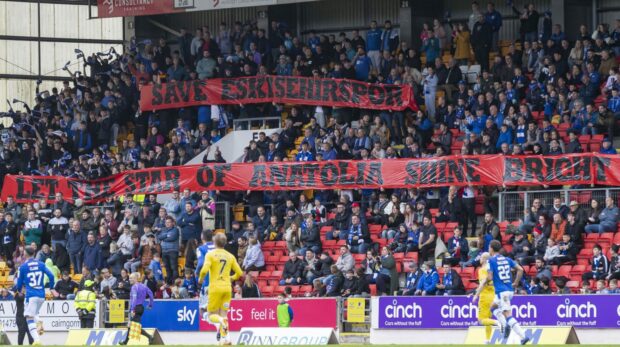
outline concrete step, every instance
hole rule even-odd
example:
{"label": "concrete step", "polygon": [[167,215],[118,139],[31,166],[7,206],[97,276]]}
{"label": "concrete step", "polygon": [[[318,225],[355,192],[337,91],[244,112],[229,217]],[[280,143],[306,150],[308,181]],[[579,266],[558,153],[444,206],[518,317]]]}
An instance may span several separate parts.
{"label": "concrete step", "polygon": [[370,334],[368,333],[340,333],[339,336],[339,340],[340,344],[369,344],[370,342]]}

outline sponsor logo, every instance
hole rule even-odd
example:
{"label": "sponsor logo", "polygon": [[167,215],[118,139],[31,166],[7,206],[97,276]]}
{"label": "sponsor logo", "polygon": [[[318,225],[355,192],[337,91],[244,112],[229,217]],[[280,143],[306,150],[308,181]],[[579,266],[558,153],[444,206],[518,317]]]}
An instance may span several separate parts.
{"label": "sponsor logo", "polygon": [[[69,346],[106,346],[117,345],[126,338],[127,330],[125,329],[73,329],[68,331],[66,345]],[[133,345],[148,345],[148,339],[142,335],[139,340],[132,340],[130,344]],[[151,329],[146,329],[151,335],[155,335],[155,330]]]}
{"label": "sponsor logo", "polygon": [[516,304],[511,305],[512,311],[517,319],[535,319],[538,317],[537,312],[537,307],[533,304],[531,302],[527,302],[527,303],[519,305],[514,305]]}
{"label": "sponsor logo", "polygon": [[336,340],[332,329],[318,328],[301,328],[279,329],[257,328],[244,328],[240,333],[238,338],[237,345],[327,345],[332,340]]}
{"label": "sponsor logo", "polygon": [[478,310],[477,306],[471,302],[467,304],[463,305],[455,305],[452,299],[450,299],[447,304],[441,306],[440,311],[442,318],[463,318],[467,319],[476,318]]}
{"label": "sponsor logo", "polygon": [[422,306],[415,303],[407,304],[399,304],[397,299],[394,299],[391,305],[387,305],[385,308],[385,316],[388,318],[407,318],[414,319],[423,317],[423,311]]}
{"label": "sponsor logo", "polygon": [[[559,318],[597,318],[597,307],[589,301],[585,303],[581,304],[571,304],[570,298],[566,298],[564,303],[557,306],[556,312]],[[620,305],[619,308],[620,311]]]}
{"label": "sponsor logo", "polygon": [[183,306],[183,308],[177,311],[177,322],[188,322],[193,325],[197,314],[197,310],[193,309],[188,309],[187,306]]}
{"label": "sponsor logo", "polygon": [[[524,332],[525,336],[530,338],[529,344],[535,345],[539,344],[539,342],[543,333],[543,328],[534,328],[532,329],[525,329]],[[495,329],[490,341],[490,344],[500,344],[504,345],[510,343],[511,345],[513,341],[509,340],[514,336],[512,336],[507,339],[504,338],[502,333],[497,329]]]}

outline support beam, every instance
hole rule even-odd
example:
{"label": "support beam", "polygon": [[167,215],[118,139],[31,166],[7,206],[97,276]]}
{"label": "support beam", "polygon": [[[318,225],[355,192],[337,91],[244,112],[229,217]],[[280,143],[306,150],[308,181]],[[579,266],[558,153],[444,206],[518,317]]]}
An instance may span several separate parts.
{"label": "support beam", "polygon": [[566,32],[565,13],[564,6],[565,8],[565,1],[563,0],[551,0],[550,9],[552,13],[552,17],[554,25],[555,24],[560,24],[562,28],[563,31]]}
{"label": "support beam", "polygon": [[180,36],[180,32],[169,27],[157,21],[150,18],[147,18],[147,21],[157,27],[175,36]]}
{"label": "support beam", "polygon": [[413,24],[412,11],[411,4],[409,0],[401,0],[400,3],[399,14],[398,21],[400,29],[400,40],[406,42],[408,47],[412,47],[413,41]]}
{"label": "support beam", "polygon": [[55,42],[66,43],[83,43],[106,44],[121,44],[125,41],[121,40],[93,39],[83,39],[65,38],[61,38],[43,37],[39,38],[35,36],[26,36],[4,35],[0,35],[0,40],[15,41],[24,41],[35,42],[39,41],[44,42],[50,42],[57,43]]}

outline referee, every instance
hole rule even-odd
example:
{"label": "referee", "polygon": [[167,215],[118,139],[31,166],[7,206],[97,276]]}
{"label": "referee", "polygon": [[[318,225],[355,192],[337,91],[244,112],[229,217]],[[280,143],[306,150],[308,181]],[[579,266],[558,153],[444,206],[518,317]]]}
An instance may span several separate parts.
{"label": "referee", "polygon": [[[141,323],[141,319],[144,312],[144,304],[148,295],[149,299],[149,303],[147,308],[150,309],[153,307],[153,293],[147,286],[139,282],[140,274],[134,272],[128,277],[131,285],[130,300],[130,312],[131,322]],[[131,324],[130,324],[124,341],[119,343],[124,346],[128,343],[130,336]],[[153,337],[141,328],[141,334],[148,338],[150,344],[152,344]]]}

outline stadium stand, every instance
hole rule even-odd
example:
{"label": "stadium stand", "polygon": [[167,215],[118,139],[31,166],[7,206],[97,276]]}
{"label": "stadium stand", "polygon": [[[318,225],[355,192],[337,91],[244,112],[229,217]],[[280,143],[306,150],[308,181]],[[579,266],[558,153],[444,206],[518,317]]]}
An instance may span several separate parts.
{"label": "stadium stand", "polygon": [[[469,23],[439,22],[419,33],[424,46],[413,48],[399,38],[388,20],[381,29],[373,23],[365,38],[356,34],[322,35],[293,33],[282,23],[274,22],[268,33],[249,22],[222,26],[213,32],[197,29],[194,35],[186,32],[175,42],[159,40],[100,55],[83,56],[84,73],[67,72],[73,79],[48,93],[40,93],[32,107],[6,114],[12,125],[1,128],[3,146],[0,165],[0,184],[6,174],[68,177],[93,180],[134,169],[183,165],[233,130],[232,119],[279,117],[284,125],[280,134],[250,142],[242,163],[347,159],[434,158],[450,154],[553,155],[592,152],[615,155],[614,141],[620,115],[620,20],[612,27],[603,23],[585,36],[567,38],[558,25],[523,32],[526,36],[493,42],[498,23],[478,19],[492,14],[473,12]],[[157,298],[188,298],[196,295],[195,252],[201,230],[215,228],[209,221],[216,213],[213,203],[226,201],[232,204],[233,223],[222,228],[229,238],[229,249],[247,269],[246,281],[236,288],[236,295],[343,296],[418,291],[421,275],[413,263],[428,263],[444,282],[442,263],[449,263],[462,280],[464,293],[475,288],[477,259],[492,239],[502,240],[505,253],[521,261],[528,275],[519,289],[522,294],[542,294],[561,291],[619,293],[616,283],[620,277],[618,195],[594,197],[589,191],[570,191],[567,199],[561,187],[537,187],[550,192],[544,203],[536,200],[515,218],[495,221],[501,208],[495,198],[497,191],[525,191],[524,187],[449,188],[339,191],[210,192],[178,191],[160,203],[155,196],[116,196],[100,204],[88,204],[56,194],[53,201],[16,202],[13,196],[2,202],[0,286],[12,286],[15,269],[24,261],[24,244],[37,246],[39,260],[48,260],[66,274],[51,295],[66,299],[70,281],[95,280],[99,293],[108,298],[127,297],[128,271],[140,270]],[[140,87],[150,83],[274,74],[272,75],[355,79],[375,83],[411,85],[419,110],[388,111],[281,104],[250,104],[238,106],[203,106],[147,112],[139,111]],[[523,19],[543,17],[534,8],[524,11],[513,8]],[[250,260],[246,255],[251,247],[259,247],[262,255]],[[109,269],[115,279],[101,277],[103,268]],[[605,288],[597,288],[596,280],[605,279]],[[602,225],[610,226],[600,233],[592,231]]]}

